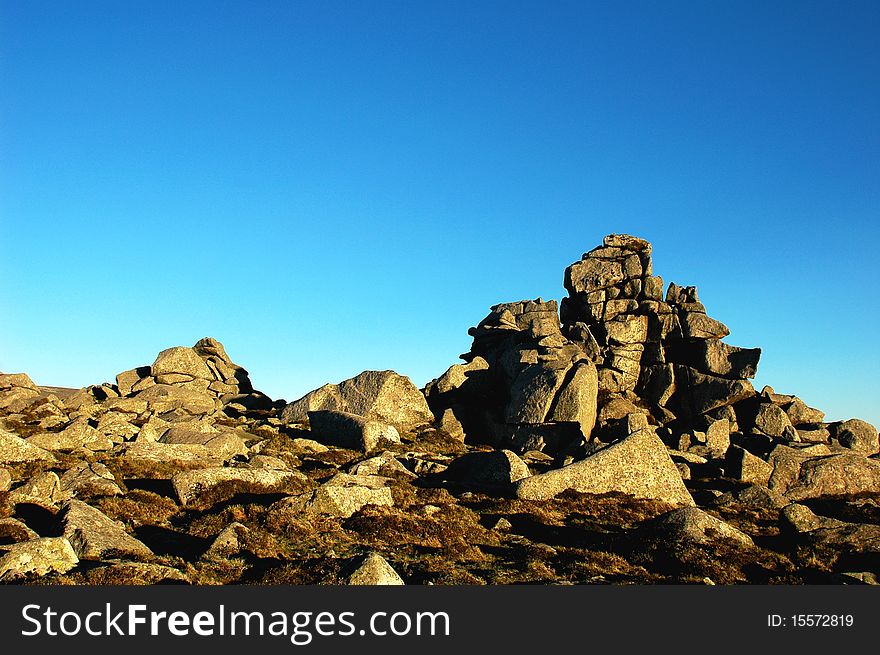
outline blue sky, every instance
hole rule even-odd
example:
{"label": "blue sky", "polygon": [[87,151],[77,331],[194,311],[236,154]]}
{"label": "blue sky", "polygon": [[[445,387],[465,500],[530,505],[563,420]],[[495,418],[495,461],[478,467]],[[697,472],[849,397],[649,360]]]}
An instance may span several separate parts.
{"label": "blue sky", "polygon": [[394,368],[422,384],[443,372],[471,344],[467,333],[498,301],[563,297],[563,270],[612,231],[636,234],[654,242],[656,271],[668,282],[697,285],[709,313],[731,327],[729,344],[764,348],[757,383],[799,395],[834,419],[858,416],[880,424],[877,251],[880,229],[880,8],[877,2],[74,2],[0,2],[0,371],[27,371],[40,384],[79,386],[111,379],[121,370],[150,363],[159,350],[214,335],[268,395],[289,399],[371,368]]}

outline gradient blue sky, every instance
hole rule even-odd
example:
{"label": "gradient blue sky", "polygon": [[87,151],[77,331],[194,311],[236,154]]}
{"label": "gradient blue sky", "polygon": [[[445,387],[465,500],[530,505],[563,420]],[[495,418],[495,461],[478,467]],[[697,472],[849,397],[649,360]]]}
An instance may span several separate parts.
{"label": "gradient blue sky", "polygon": [[878,2],[95,2],[0,2],[0,371],[26,371],[40,384],[79,386],[111,379],[121,370],[151,362],[158,350],[215,335],[264,392],[288,400],[366,369],[396,368],[420,385],[446,370],[471,343],[466,331],[500,301],[563,297],[563,270],[610,232],[634,233],[654,242],[655,270],[667,283],[696,284],[709,313],[731,327],[730,344],[764,348],[757,384],[797,394],[835,419],[858,416],[880,424],[877,252],[880,236],[880,10]]}

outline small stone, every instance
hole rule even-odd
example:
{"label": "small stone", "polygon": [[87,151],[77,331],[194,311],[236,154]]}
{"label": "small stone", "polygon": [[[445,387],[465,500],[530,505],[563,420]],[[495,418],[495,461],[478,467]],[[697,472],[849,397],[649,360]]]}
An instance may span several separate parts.
{"label": "small stone", "polygon": [[503,517],[499,517],[492,526],[493,530],[504,532],[509,531],[513,527],[510,521]]}
{"label": "small stone", "polygon": [[638,531],[648,539],[657,539],[669,543],[686,542],[707,545],[715,544],[723,540],[742,548],[754,548],[754,543],[748,535],[696,507],[684,507],[669,512],[649,521]]}
{"label": "small stone", "polygon": [[79,561],[75,552],[66,538],[60,537],[35,539],[6,546],[6,552],[0,559],[0,582],[18,581],[31,575],[42,576],[52,572],[65,573],[77,565]]}
{"label": "small stone", "polygon": [[383,557],[376,553],[370,553],[348,580],[348,585],[404,585],[405,583]]}
{"label": "small stone", "polygon": [[726,469],[727,475],[743,482],[767,486],[773,470],[773,466],[739,446],[733,445],[727,450]]}
{"label": "small stone", "polygon": [[706,444],[712,457],[720,458],[724,457],[730,445],[730,422],[726,419],[712,422],[706,432]]}
{"label": "small stone", "polygon": [[243,524],[237,522],[233,522],[225,527],[215,538],[211,545],[204,554],[203,558],[208,559],[221,560],[238,554],[242,548],[242,541],[249,533],[249,529]]}

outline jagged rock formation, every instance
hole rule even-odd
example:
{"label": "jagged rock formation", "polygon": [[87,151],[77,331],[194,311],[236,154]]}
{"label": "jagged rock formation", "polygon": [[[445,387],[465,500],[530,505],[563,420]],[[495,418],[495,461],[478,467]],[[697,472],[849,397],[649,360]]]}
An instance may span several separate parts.
{"label": "jagged rock formation", "polygon": [[115,381],[78,390],[37,386],[26,374],[0,374],[0,582],[29,583],[36,578],[90,584],[317,582],[361,584],[557,582],[820,582],[875,583],[880,553],[880,447],[876,427],[857,419],[831,423],[795,396],[751,387],[761,351],[727,345],[728,328],[708,315],[694,287],[668,286],[652,270],[650,243],[631,236],[611,235],[565,271],[566,299],[499,303],[471,331],[472,349],[422,391],[395,371],[366,371],[342,383],[326,385],[287,405],[255,391],[247,374],[214,338],[163,350],[151,365],[120,372]]}
{"label": "jagged rock formation", "polygon": [[602,244],[566,269],[564,283],[569,295],[561,304],[561,323],[555,302],[527,301],[498,305],[470,334],[475,338],[470,352],[462,356],[469,364],[455,366],[426,387],[426,395],[441,426],[474,441],[508,445],[522,452],[533,449],[569,455],[592,438],[599,441],[629,434],[639,425],[615,425],[636,414],[643,414],[649,424],[671,427],[664,436],[679,439],[685,434],[706,445],[706,434],[724,432],[722,420],[736,426],[736,414],[730,407],[756,395],[748,379],[755,376],[761,349],[739,349],[720,340],[730,332],[722,323],[709,317],[694,288],[670,284],[664,299],[662,278],[653,274],[650,243],[626,235],[608,235]]}

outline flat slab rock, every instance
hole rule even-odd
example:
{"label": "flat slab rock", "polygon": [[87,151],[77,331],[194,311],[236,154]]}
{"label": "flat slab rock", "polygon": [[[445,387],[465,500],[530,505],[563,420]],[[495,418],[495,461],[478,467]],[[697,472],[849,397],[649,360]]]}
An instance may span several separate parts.
{"label": "flat slab rock", "polygon": [[78,564],[79,560],[69,541],[63,537],[54,537],[36,539],[6,546],[6,552],[0,556],[0,582],[5,582],[23,579],[31,575],[42,576],[52,572],[64,573],[72,569]]}
{"label": "flat slab rock", "polygon": [[769,481],[769,488],[784,495],[789,501],[797,501],[829,495],[846,495],[867,492],[880,492],[880,462],[857,453],[848,452],[816,456],[810,453],[802,453],[794,449],[778,445],[771,453],[768,459],[774,468]]}
{"label": "flat slab rock", "polygon": [[35,461],[54,461],[53,455],[44,449],[32,444],[11,432],[0,427],[0,464],[8,464],[25,463]]}
{"label": "flat slab rock", "polygon": [[62,509],[63,536],[68,540],[79,558],[83,560],[126,559],[145,559],[153,556],[152,551],[144,544],[127,533],[121,524],[111,519],[100,511],[81,501],[74,499],[66,502]]}
{"label": "flat slab rock", "polygon": [[[206,507],[229,498],[238,493],[260,494],[283,493],[302,490],[303,485],[308,482],[308,477],[297,471],[284,471],[261,468],[255,469],[219,467],[180,472],[172,478],[172,484],[182,505],[194,507]],[[217,494],[219,487],[224,487],[222,494]]]}
{"label": "flat slab rock", "polygon": [[367,505],[388,506],[393,506],[393,499],[390,488],[385,486],[386,478],[379,476],[351,475],[339,473],[319,487],[311,498],[304,506],[306,512],[314,514],[325,514],[342,518],[347,518]]}
{"label": "flat slab rock", "polygon": [[529,500],[547,500],[568,489],[584,493],[599,494],[613,492],[629,494],[637,498],[658,500],[675,505],[694,506],[695,502],[686,488],[678,470],[668,454],[665,446],[653,430],[643,429],[582,460],[555,470],[520,480],[515,486],[517,497]]}

